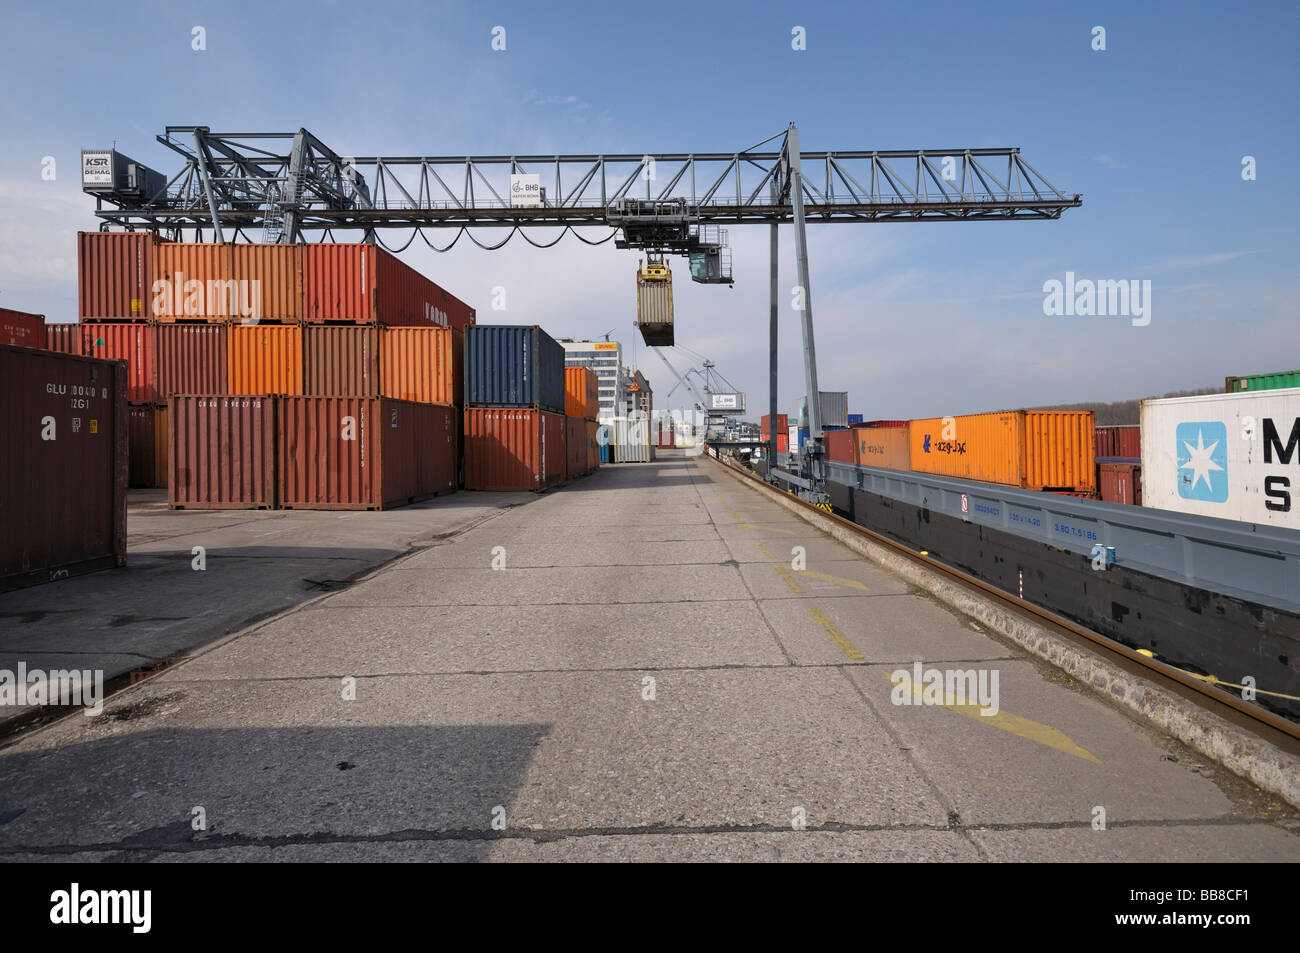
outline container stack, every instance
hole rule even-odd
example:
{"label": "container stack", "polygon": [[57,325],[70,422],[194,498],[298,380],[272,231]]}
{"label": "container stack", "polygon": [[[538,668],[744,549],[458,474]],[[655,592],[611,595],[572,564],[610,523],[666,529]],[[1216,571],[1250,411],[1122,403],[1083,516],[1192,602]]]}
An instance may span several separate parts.
{"label": "container stack", "polygon": [[474,325],[466,329],[464,339],[465,408],[464,413],[464,455],[466,489],[506,491],[540,490],[563,481],[568,475],[565,362],[563,347],[538,326]]}
{"label": "container stack", "polygon": [[566,475],[570,480],[595,470],[600,463],[596,420],[599,410],[599,379],[593,371],[586,367],[565,367],[566,409]]}
{"label": "container stack", "polygon": [[366,244],[308,245],[242,245],[164,242],[147,233],[83,233],[78,236],[80,334],[47,331],[49,347],[128,362],[131,486],[162,486],[172,480],[170,503],[179,506],[380,508],[455,489],[457,484],[461,333],[476,320],[474,310],[382,249]]}

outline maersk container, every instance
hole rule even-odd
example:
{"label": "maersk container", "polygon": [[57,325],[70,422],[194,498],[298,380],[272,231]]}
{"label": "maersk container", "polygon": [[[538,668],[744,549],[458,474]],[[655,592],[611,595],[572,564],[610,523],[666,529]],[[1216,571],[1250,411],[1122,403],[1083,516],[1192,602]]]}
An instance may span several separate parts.
{"label": "maersk container", "polygon": [[0,308],[0,345],[46,349],[45,319],[43,315],[27,313],[4,308]]}
{"label": "maersk container", "polygon": [[346,396],[371,397],[380,395],[380,329],[375,327],[307,325],[303,329],[303,394],[317,396]]}
{"label": "maersk container", "polygon": [[471,490],[514,491],[540,490],[562,481],[566,470],[566,425],[564,416],[529,408],[499,408],[467,407],[464,412],[464,467],[466,488]]}
{"label": "maersk container", "polygon": [[1300,370],[1289,371],[1249,376],[1236,376],[1225,378],[1225,391],[1229,393],[1291,388],[1300,387]]}
{"label": "maersk container", "polygon": [[175,396],[169,401],[168,430],[168,503],[172,509],[268,509],[276,507],[276,434],[278,398],[255,395],[224,395],[192,396]]}
{"label": "maersk container", "polygon": [[280,399],[277,446],[278,506],[288,509],[379,510],[414,502],[456,489],[458,467],[456,410],[451,407],[385,398],[299,396]]}
{"label": "maersk container", "polygon": [[538,326],[475,325],[465,330],[465,402],[466,406],[535,407],[545,411],[563,414],[565,409],[565,368],[563,347]]}
{"label": "maersk container", "polygon": [[168,438],[168,408],[166,404],[130,405],[128,412],[129,487],[155,488],[167,486],[168,460],[167,444]]}
{"label": "maersk container", "polygon": [[81,321],[111,321],[146,320],[150,317],[155,275],[154,251],[162,244],[153,234],[144,232],[79,232],[77,236],[78,268],[78,313]]}
{"label": "maersk container", "polygon": [[82,356],[82,326],[76,323],[54,322],[45,324],[46,348],[53,352]]}
{"label": "maersk container", "polygon": [[1009,411],[1004,412],[912,420],[909,425],[910,467],[914,471],[1037,490],[1092,493],[1096,482],[1094,416],[1092,412],[1058,411]]}
{"label": "maersk container", "polygon": [[129,457],[125,367],[118,363],[35,349],[0,345],[0,443],[6,455],[0,474],[0,591],[49,582],[71,575],[126,565],[126,518]]}
{"label": "maersk container", "polygon": [[1141,411],[1142,504],[1147,507],[1300,530],[1300,388],[1291,388],[1142,401]]}
{"label": "maersk container", "polygon": [[127,362],[127,400],[132,403],[153,403],[159,401],[155,363],[155,326],[142,323],[103,323],[81,324],[82,352],[87,356],[110,360],[122,360]]}
{"label": "maersk container", "polygon": [[196,394],[217,395],[227,393],[228,382],[227,367],[227,329],[221,325],[203,324],[163,324],[153,328],[158,399],[163,400],[178,394]]}
{"label": "maersk container", "polygon": [[[821,417],[820,424],[823,428],[832,427],[841,428],[849,426],[848,415],[848,397],[847,392],[828,392],[822,391],[820,395],[820,411]],[[800,426],[810,427],[806,395],[800,399]]]}
{"label": "maersk container", "polygon": [[412,327],[390,328],[379,328],[380,364],[380,383],[382,395],[412,401],[450,405],[462,403],[464,391],[463,376],[463,331],[439,327]]}
{"label": "maersk container", "polygon": [[566,478],[571,479],[588,472],[588,457],[586,441],[587,427],[585,418],[566,416]]}
{"label": "maersk container", "polygon": [[909,432],[906,427],[854,427],[848,432],[853,435],[855,456],[853,461],[856,465],[906,471],[910,469],[910,453]]}

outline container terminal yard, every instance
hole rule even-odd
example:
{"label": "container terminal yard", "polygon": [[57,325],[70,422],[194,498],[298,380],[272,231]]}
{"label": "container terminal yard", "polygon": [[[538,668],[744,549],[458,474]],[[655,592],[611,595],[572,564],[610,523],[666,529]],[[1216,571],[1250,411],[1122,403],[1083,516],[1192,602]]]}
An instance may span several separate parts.
{"label": "container terminal yard", "polygon": [[[1123,144],[1072,146],[1031,120],[909,124],[884,141],[855,119],[781,100],[783,113],[747,106],[717,127],[643,127],[587,98],[542,91],[533,65],[525,104],[557,118],[543,133],[385,133],[383,124],[234,106],[207,94],[83,118],[59,148],[67,213],[31,212],[56,254],[0,246],[0,869],[33,878],[39,921],[102,924],[79,887],[113,890],[111,871],[182,862],[212,878],[228,863],[824,861],[1141,865],[1110,870],[1082,901],[1115,929],[1118,914],[1171,911],[1146,891],[1191,887],[1179,916],[1250,925],[1243,865],[1300,862],[1300,360],[1283,296],[1219,292],[1213,268],[1247,258],[1270,295],[1286,285],[1261,262],[1295,237],[1242,235],[1234,213],[1206,208],[1220,230],[1259,251],[1195,254],[1143,249],[1130,273],[1107,275],[1087,257],[1134,228]],[[906,263],[934,240],[934,256],[977,256],[965,290],[913,279]],[[1238,308],[1250,347],[1221,338],[1222,354],[1185,348]],[[955,911],[1009,910],[1010,881],[960,892]],[[176,917],[175,891],[200,881],[134,879]],[[1048,880],[1013,875],[1040,914],[1050,908]],[[489,27],[492,55],[523,42],[529,27]],[[798,56],[805,26],[774,27]],[[921,903],[905,879],[881,897]],[[1270,126],[1268,146],[1285,151],[1295,138]],[[1241,26],[1244,46],[1274,41]]]}

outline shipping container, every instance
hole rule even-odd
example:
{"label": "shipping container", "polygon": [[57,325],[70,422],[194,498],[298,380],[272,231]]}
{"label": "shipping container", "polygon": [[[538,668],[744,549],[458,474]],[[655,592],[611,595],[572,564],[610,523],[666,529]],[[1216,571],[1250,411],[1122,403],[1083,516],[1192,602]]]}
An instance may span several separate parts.
{"label": "shipping container", "polygon": [[885,419],[885,420],[862,421],[850,425],[854,427],[863,427],[876,429],[889,428],[907,428],[910,422],[906,420]]}
{"label": "shipping container", "polygon": [[457,411],[452,407],[403,401],[390,398],[300,396],[283,398],[280,402],[277,446],[278,504],[282,508],[376,510],[403,505],[456,489],[457,471]]}
{"label": "shipping container", "polygon": [[674,320],[671,270],[665,262],[647,263],[646,267],[638,269],[637,280],[638,303],[637,308],[637,325],[641,332],[644,342],[649,346],[672,346],[674,342]]}
{"label": "shipping container", "polygon": [[863,415],[851,413],[847,415],[847,425],[850,427],[863,424]]}
{"label": "shipping container", "polygon": [[26,313],[0,307],[0,345],[16,346],[41,349],[46,349],[47,342],[45,328],[45,320],[43,315]]}
{"label": "shipping container", "polygon": [[1094,415],[1090,412],[1060,411],[1011,411],[914,420],[909,425],[910,470],[1036,490],[1090,493],[1096,490]]}
{"label": "shipping container", "polygon": [[1095,427],[1095,452],[1097,457],[1113,457],[1136,458],[1140,456],[1140,427],[1136,425],[1111,425]]}
{"label": "shipping container", "polygon": [[276,444],[278,399],[255,395],[175,396],[169,402],[168,433],[168,506],[178,509],[270,509],[276,506]]}
{"label": "shipping container", "polygon": [[614,445],[614,461],[618,463],[638,462],[643,463],[650,462],[653,458],[651,451],[650,430],[650,419],[646,416],[634,416],[632,417],[615,417],[612,421],[612,438]]}
{"label": "shipping container", "polygon": [[234,275],[232,245],[215,243],[162,243],[154,251],[155,285],[150,301],[150,316],[159,323],[194,322],[223,323],[253,318],[256,303],[251,286],[240,286]]}
{"label": "shipping container", "polygon": [[393,326],[441,326],[461,330],[475,322],[475,313],[473,309],[391,254],[375,246],[362,243],[305,245],[303,252],[304,315],[307,322],[320,323],[336,322]]}
{"label": "shipping container", "polygon": [[87,356],[106,360],[122,360],[127,362],[127,397],[130,403],[153,403],[159,401],[155,362],[155,326],[142,323],[116,323],[104,322],[81,325],[82,353]]}
{"label": "shipping container", "polygon": [[380,329],[372,326],[342,326],[308,325],[302,329],[303,351],[303,394],[315,396],[380,396]]}
{"label": "shipping container", "polygon": [[128,408],[129,487],[153,488],[166,487],[168,477],[168,409],[166,404],[135,404]]}
{"label": "shipping container", "polygon": [[233,276],[239,284],[241,300],[248,302],[244,312],[234,317],[284,323],[294,323],[302,321],[304,296],[303,281],[303,244],[237,244],[231,246]]}
{"label": "shipping container", "polygon": [[47,349],[54,352],[77,355],[82,355],[82,325],[75,323],[55,323],[46,323],[45,328]]}
{"label": "shipping container", "polygon": [[270,394],[301,395],[303,391],[302,326],[264,324],[260,325],[230,325],[227,329],[227,391],[231,394]]}
{"label": "shipping container", "polygon": [[151,315],[155,274],[155,249],[162,245],[152,233],[136,232],[79,232],[77,238],[78,260],[78,313],[81,321],[109,321],[148,320]]}
{"label": "shipping container", "polygon": [[564,480],[566,464],[565,416],[528,408],[489,408],[467,407],[464,412],[464,457],[465,485],[467,489],[506,491],[539,490]]}
{"label": "shipping container", "polygon": [[7,454],[0,486],[0,591],[57,580],[71,575],[126,565],[126,518],[129,457],[125,368],[122,364],[29,348],[0,346],[0,444]]}
{"label": "shipping container", "polygon": [[[770,429],[771,414],[765,414],[761,416],[760,429],[763,439],[767,440]],[[777,414],[777,429],[778,433],[782,433],[786,432],[789,426],[789,419],[787,414]]]}
{"label": "shipping container", "polygon": [[613,428],[609,423],[597,423],[597,444],[600,464],[612,464],[614,460]]}
{"label": "shipping container", "polygon": [[465,330],[465,405],[470,406],[536,407],[543,410],[563,414],[565,407],[565,368],[563,347],[538,326],[476,325]]}
{"label": "shipping container", "polygon": [[854,439],[855,458],[853,462],[858,465],[905,471],[910,469],[910,445],[909,432],[906,427],[857,427],[850,429]]}
{"label": "shipping container", "polygon": [[585,418],[566,416],[566,478],[571,479],[586,473],[588,469],[587,463],[588,457],[586,442],[587,431]]}
{"label": "shipping container", "polygon": [[447,405],[463,403],[463,371],[464,355],[462,331],[443,327],[380,328],[380,383],[382,395],[406,400]]}
{"label": "shipping container", "polygon": [[654,438],[654,445],[659,449],[672,449],[676,447],[676,424],[669,413],[661,413],[656,416],[653,424]]}
{"label": "shipping container", "polygon": [[587,470],[592,471],[597,469],[601,461],[601,452],[599,444],[599,424],[594,420],[585,420],[585,436],[587,452]]}
{"label": "shipping container", "polygon": [[829,460],[847,463],[855,463],[855,431],[847,429],[829,429],[824,432],[825,455]]}
{"label": "shipping container", "polygon": [[1293,388],[1300,387],[1300,370],[1290,371],[1248,376],[1236,376],[1226,378],[1225,389],[1226,393]]}
{"label": "shipping container", "polygon": [[[823,429],[830,427],[848,427],[848,399],[847,392],[828,392],[822,391],[820,395],[820,411],[821,417],[820,424]],[[801,427],[810,427],[808,413],[807,396],[800,398],[799,406],[800,410],[799,423]]]}
{"label": "shipping container", "polygon": [[1098,482],[1099,498],[1104,501],[1133,505],[1142,505],[1141,480],[1141,465],[1137,462],[1104,461],[1098,464]]}
{"label": "shipping container", "polygon": [[564,367],[566,398],[565,411],[567,416],[574,417],[585,420],[595,420],[599,412],[599,379],[593,371],[586,367]]}
{"label": "shipping container", "polygon": [[153,330],[158,399],[163,400],[178,394],[220,395],[227,393],[228,383],[227,348],[228,331],[224,326],[204,324],[167,324],[156,326]]}
{"label": "shipping container", "polygon": [[1300,396],[1299,388],[1142,401],[1141,405],[1143,505],[1154,508],[1300,530]]}

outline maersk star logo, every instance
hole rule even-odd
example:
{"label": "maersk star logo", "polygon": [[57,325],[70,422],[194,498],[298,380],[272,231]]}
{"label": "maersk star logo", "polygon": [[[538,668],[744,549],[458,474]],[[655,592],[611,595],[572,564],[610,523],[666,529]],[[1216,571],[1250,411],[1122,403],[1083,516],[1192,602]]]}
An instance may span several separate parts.
{"label": "maersk star logo", "polygon": [[1178,490],[1180,498],[1219,503],[1226,502],[1228,498],[1227,443],[1226,424],[1218,421],[1180,423],[1176,429],[1175,438],[1178,467]]}

